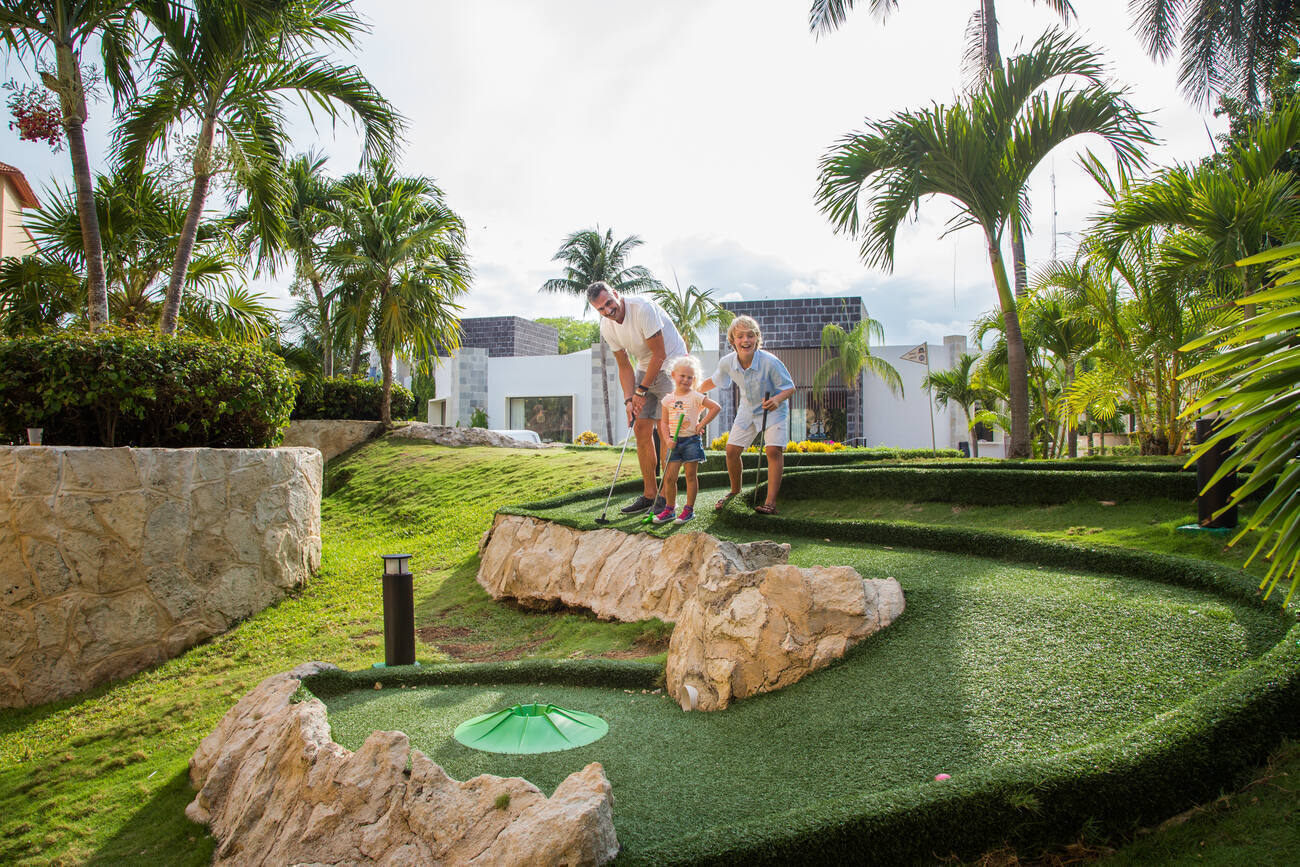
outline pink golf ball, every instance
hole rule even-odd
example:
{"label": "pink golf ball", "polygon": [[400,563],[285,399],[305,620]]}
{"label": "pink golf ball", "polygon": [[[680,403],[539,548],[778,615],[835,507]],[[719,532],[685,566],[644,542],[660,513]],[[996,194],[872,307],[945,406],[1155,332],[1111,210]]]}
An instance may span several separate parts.
{"label": "pink golf ball", "polygon": [[951,779],[950,775],[945,773],[942,773],[935,775],[934,779],[937,781],[945,781]]}

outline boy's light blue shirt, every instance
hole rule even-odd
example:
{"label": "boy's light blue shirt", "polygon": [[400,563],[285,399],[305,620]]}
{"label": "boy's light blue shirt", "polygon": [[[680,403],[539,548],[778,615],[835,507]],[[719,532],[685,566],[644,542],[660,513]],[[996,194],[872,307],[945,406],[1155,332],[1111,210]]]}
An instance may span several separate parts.
{"label": "boy's light blue shirt", "polygon": [[[761,405],[765,392],[773,395],[794,387],[793,379],[784,364],[774,355],[760,348],[755,353],[748,370],[741,367],[735,351],[720,358],[716,369],[710,378],[719,388],[735,382],[740,391],[737,420],[745,420],[749,418],[761,419],[763,411]],[[767,422],[769,427],[787,422],[789,414],[789,400],[781,403],[775,411],[769,412]]]}

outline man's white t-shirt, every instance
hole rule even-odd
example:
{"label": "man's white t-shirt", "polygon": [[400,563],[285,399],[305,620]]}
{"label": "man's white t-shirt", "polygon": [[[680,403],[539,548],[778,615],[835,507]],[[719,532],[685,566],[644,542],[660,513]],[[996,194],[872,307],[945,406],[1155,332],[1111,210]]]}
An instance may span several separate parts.
{"label": "man's white t-shirt", "polygon": [[638,297],[621,296],[626,308],[623,323],[618,323],[611,319],[602,317],[600,323],[601,336],[613,349],[626,351],[639,370],[644,368],[652,354],[646,339],[662,332],[666,361],[686,354],[686,347],[674,324],[665,311],[654,301]]}

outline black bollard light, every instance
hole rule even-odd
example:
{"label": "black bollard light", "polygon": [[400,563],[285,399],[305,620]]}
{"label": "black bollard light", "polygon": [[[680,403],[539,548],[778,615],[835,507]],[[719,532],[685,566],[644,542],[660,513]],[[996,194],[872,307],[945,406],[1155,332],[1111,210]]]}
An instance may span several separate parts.
{"label": "black bollard light", "polygon": [[404,666],[417,664],[415,658],[415,642],[413,588],[413,577],[409,569],[410,554],[381,555],[384,561],[383,594],[385,657],[384,667]]}
{"label": "black bollard light", "polygon": [[[1216,517],[1215,513],[1227,505],[1231,494],[1237,487],[1235,472],[1228,474],[1207,491],[1203,491],[1204,487],[1219,469],[1230,453],[1235,443],[1235,438],[1221,440],[1197,459],[1198,521],[1199,527],[1211,529],[1235,528],[1238,522],[1236,504]],[[1195,433],[1198,444],[1207,442],[1220,422],[1216,419],[1198,419],[1195,424]]]}

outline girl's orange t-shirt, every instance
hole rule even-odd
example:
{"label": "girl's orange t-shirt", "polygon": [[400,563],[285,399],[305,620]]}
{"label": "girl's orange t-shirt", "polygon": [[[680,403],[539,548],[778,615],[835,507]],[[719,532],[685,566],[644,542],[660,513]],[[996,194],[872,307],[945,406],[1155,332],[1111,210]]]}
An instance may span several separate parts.
{"label": "girl's orange t-shirt", "polygon": [[667,395],[661,402],[668,425],[669,437],[673,435],[678,429],[679,418],[684,415],[686,421],[682,422],[680,437],[695,435],[695,427],[701,418],[705,396],[700,392],[693,390],[686,395],[678,395],[674,392]]}

